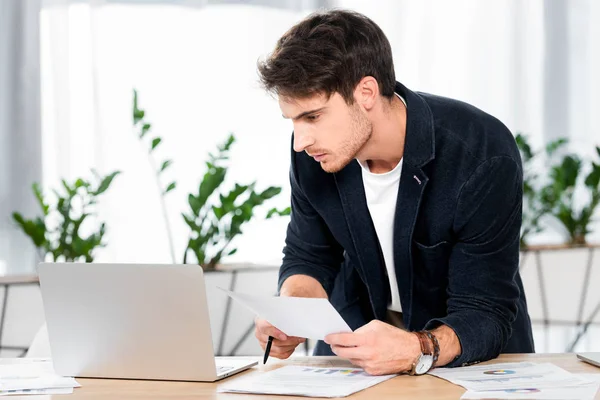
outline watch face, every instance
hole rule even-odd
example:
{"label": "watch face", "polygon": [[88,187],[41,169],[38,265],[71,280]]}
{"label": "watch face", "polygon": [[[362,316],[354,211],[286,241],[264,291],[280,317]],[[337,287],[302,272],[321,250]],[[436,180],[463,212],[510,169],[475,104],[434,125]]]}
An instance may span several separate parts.
{"label": "watch face", "polygon": [[430,370],[433,364],[433,356],[431,355],[421,355],[421,356],[417,362],[417,364],[415,370],[415,374],[420,375],[424,374]]}

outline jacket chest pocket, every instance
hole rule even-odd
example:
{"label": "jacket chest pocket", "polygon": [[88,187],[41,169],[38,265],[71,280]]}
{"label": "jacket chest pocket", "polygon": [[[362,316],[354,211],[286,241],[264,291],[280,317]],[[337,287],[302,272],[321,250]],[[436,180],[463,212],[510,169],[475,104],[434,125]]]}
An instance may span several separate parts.
{"label": "jacket chest pocket", "polygon": [[432,287],[447,286],[449,259],[452,248],[452,244],[448,241],[444,241],[431,245],[425,245],[413,240],[413,245],[412,254],[415,278],[415,281],[421,281],[421,283]]}

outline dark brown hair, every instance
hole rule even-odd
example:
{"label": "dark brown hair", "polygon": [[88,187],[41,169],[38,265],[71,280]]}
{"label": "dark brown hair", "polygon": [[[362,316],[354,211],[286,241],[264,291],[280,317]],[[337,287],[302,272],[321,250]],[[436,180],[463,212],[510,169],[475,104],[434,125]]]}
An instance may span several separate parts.
{"label": "dark brown hair", "polygon": [[356,86],[364,76],[372,76],[377,80],[380,92],[383,96],[390,98],[394,95],[395,77],[391,48],[389,42],[381,29],[372,20],[361,14],[351,11],[333,10],[312,14],[294,26],[279,39],[273,52],[267,59],[258,63],[259,75],[264,88],[273,93],[294,98],[303,98],[322,93],[329,97],[334,93],[339,93],[349,105],[354,103],[353,93]]}

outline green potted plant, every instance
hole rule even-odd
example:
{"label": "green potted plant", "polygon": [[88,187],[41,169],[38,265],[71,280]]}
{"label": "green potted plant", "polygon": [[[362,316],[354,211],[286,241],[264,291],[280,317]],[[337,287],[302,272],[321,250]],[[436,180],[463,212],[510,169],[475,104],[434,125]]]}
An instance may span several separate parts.
{"label": "green potted plant", "polygon": [[[206,270],[214,269],[219,262],[225,257],[234,254],[237,250],[232,244],[233,239],[242,233],[242,226],[251,220],[254,216],[254,209],[268,200],[273,198],[281,192],[281,188],[272,186],[260,191],[255,190],[256,182],[252,182],[246,185],[235,184],[234,188],[225,193],[221,188],[227,173],[227,166],[223,163],[229,158],[228,153],[235,140],[234,136],[230,135],[224,143],[218,146],[216,155],[209,154],[209,159],[206,163],[206,171],[197,192],[188,194],[189,211],[181,215],[190,229],[190,234],[184,256],[184,263],[188,262],[188,254],[192,253],[195,257],[195,261]],[[264,218],[268,219],[275,215],[281,216],[290,215],[290,207],[280,210],[271,207]]]}
{"label": "green potted plant", "polygon": [[93,170],[94,179],[90,181],[80,178],[71,183],[62,179],[62,191],[52,190],[54,196],[48,196],[43,193],[38,183],[32,185],[33,191],[43,214],[29,220],[16,211],[12,214],[13,219],[20,228],[32,241],[38,250],[40,259],[44,260],[48,258],[52,261],[78,261],[93,262],[96,249],[105,246],[103,240],[106,229],[105,223],[101,222],[96,230],[86,228],[90,232],[86,237],[82,233],[82,227],[95,215],[95,207],[98,197],[108,190],[113,180],[121,171],[116,171],[106,176],[101,176]]}
{"label": "green potted plant", "polygon": [[548,159],[552,159],[558,150],[566,144],[567,140],[561,138],[549,143],[546,147],[544,152],[540,151],[533,151],[527,137],[521,133],[517,133],[515,139],[521,155],[523,167],[523,211],[522,224],[520,238],[521,248],[525,250],[528,246],[527,241],[529,235],[541,232],[540,220],[550,212],[550,204],[542,199],[542,191],[544,179],[537,171],[535,163],[539,158],[544,156]]}
{"label": "green potted plant", "polygon": [[[591,160],[588,174],[583,174],[586,168],[585,161],[575,154],[566,154],[559,162],[552,165],[549,174],[550,181],[541,191],[541,200],[545,207],[549,210],[549,214],[559,221],[567,234],[567,240],[569,245],[577,246],[586,244],[586,237],[590,231],[589,227],[593,220],[593,216],[600,202],[600,147],[596,147],[596,153],[599,158],[598,163]],[[577,192],[578,188],[585,189]]]}
{"label": "green potted plant", "polygon": [[[597,210],[600,202],[600,162],[596,160],[589,161],[579,156],[563,151],[556,151],[566,144],[566,139],[560,139],[548,145],[545,152],[533,152],[525,137],[517,135],[516,140],[522,155],[524,171],[523,223],[521,239],[524,243],[529,233],[539,232],[542,225],[539,221],[544,220],[543,227],[558,228],[565,236],[565,244],[548,244],[533,246],[523,246],[520,261],[520,268],[524,289],[527,294],[531,320],[535,324],[541,323],[546,327],[558,324],[575,328],[589,317],[585,310],[591,300],[588,293],[593,293],[591,279],[594,270],[598,268],[598,258],[593,256],[599,246],[586,244],[594,214]],[[579,299],[577,302],[564,302],[565,296]],[[575,338],[566,351],[571,351],[579,338]],[[565,295],[561,296],[548,296],[547,293],[558,293],[557,290]],[[595,152],[600,158],[600,148],[596,146]]]}
{"label": "green potted plant", "polygon": [[[188,241],[183,258],[183,263],[190,261],[190,255],[194,256],[196,262],[206,270],[213,270],[222,259],[235,253],[237,249],[231,246],[233,239],[242,233],[242,226],[254,218],[254,209],[281,193],[281,188],[273,186],[259,192],[255,190],[256,181],[245,185],[235,184],[233,189],[226,193],[222,188],[227,172],[226,162],[229,158],[229,151],[236,139],[231,133],[224,143],[218,146],[216,155],[209,153],[209,159],[206,163],[206,170],[197,192],[188,194],[189,210],[181,214],[190,230]],[[154,156],[154,151],[163,139],[156,135],[149,135],[153,126],[147,121],[145,109],[140,108],[138,92],[134,89],[133,94],[132,117],[137,136],[146,145],[150,164],[153,170],[160,198],[162,213],[167,230],[173,262],[175,262],[175,253],[167,208],[165,202],[165,196],[176,188],[176,181],[163,184],[162,177],[163,172],[172,165],[172,160],[168,159],[157,162]],[[274,216],[285,216],[290,214],[290,207],[280,210],[272,208],[266,213],[265,218],[269,219]]]}

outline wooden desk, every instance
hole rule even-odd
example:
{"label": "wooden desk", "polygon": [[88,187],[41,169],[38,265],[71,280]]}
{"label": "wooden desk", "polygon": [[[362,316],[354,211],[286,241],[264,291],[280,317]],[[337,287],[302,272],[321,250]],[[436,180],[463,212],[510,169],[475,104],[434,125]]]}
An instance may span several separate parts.
{"label": "wooden desk", "polygon": [[[91,399],[164,399],[190,400],[207,399],[251,400],[274,399],[280,400],[309,399],[304,397],[251,395],[224,393],[215,393],[219,383],[201,383],[179,382],[90,379],[78,378],[78,382],[83,386],[75,389],[73,395],[61,396],[11,396],[12,399],[30,400],[34,398],[47,400],[52,399],[70,400]],[[437,399],[441,400],[458,399],[466,391],[462,388],[432,376],[413,377],[409,376],[399,376],[346,398],[349,399],[374,399],[381,400],[392,399],[396,400],[407,399]],[[490,362],[516,362],[520,361],[543,362],[551,362],[571,372],[578,373],[600,373],[600,369],[579,361],[574,354],[530,354],[528,355],[504,355]],[[301,357],[283,361],[271,359],[267,366],[258,366],[241,374],[226,379],[232,379],[243,374],[256,374],[285,365],[338,366],[348,366],[348,362],[332,357]],[[600,400],[600,392],[595,399]]]}

